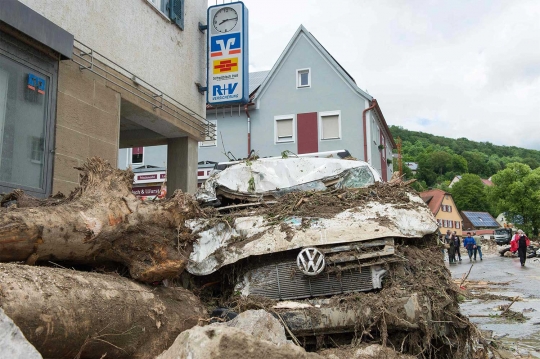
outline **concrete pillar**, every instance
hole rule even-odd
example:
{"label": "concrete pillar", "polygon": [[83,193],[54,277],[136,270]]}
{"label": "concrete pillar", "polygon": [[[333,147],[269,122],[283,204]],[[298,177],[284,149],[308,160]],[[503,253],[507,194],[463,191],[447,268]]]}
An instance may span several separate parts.
{"label": "concrete pillar", "polygon": [[182,191],[194,194],[197,189],[198,150],[198,141],[187,137],[168,139],[167,154],[167,192],[168,196],[172,195],[176,189],[181,189]]}

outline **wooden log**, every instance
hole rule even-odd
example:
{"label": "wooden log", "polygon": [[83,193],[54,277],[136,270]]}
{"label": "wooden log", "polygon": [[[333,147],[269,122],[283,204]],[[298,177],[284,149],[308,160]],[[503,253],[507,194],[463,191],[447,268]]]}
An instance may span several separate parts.
{"label": "wooden log", "polygon": [[79,168],[82,172],[80,186],[67,198],[42,201],[36,200],[30,202],[21,190],[5,196],[3,201],[20,199],[20,203],[30,203],[37,207],[15,208],[0,208],[0,262],[23,261],[30,264],[42,261],[69,262],[96,265],[103,262],[115,262],[125,265],[134,279],[145,282],[152,282],[177,276],[185,267],[191,247],[192,233],[183,225],[186,219],[204,215],[193,197],[180,191],[175,192],[172,198],[163,201],[143,202],[131,193],[133,171],[116,169],[106,162],[98,158],[92,158]]}
{"label": "wooden log", "polygon": [[198,299],[190,292],[181,288],[151,287],[119,276],[53,268],[11,264],[0,264],[0,306],[21,330],[32,345],[46,358],[100,358],[107,353],[106,358],[128,358],[147,359],[154,358],[173,343],[179,333],[196,325],[199,319],[206,316],[205,308]]}

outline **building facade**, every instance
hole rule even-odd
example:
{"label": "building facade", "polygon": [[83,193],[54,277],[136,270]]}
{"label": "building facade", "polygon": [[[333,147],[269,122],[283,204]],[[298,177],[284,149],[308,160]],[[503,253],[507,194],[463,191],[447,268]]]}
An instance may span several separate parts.
{"label": "building facade", "polygon": [[[250,104],[207,108],[207,120],[215,125],[215,135],[199,143],[199,159],[201,163],[226,161],[248,157],[252,153],[262,157],[277,156],[286,151],[296,154],[331,151],[346,149],[356,158],[368,162],[380,172],[384,181],[392,177],[392,151],[395,145],[380,107],[375,99],[360,88],[349,74],[304,27],[300,26],[271,70],[251,73],[249,78]],[[166,149],[145,149],[148,158],[164,158]],[[129,153],[121,150],[120,159],[129,162]],[[162,155],[155,155],[159,150]]]}
{"label": "building facade", "polygon": [[208,124],[205,119],[205,100],[194,85],[205,81],[205,34],[199,31],[198,24],[206,19],[206,3],[195,0],[174,1],[168,8],[165,0],[132,0],[77,2],[66,0],[4,0],[0,9],[0,192],[21,188],[34,195],[43,197],[59,191],[67,194],[78,185],[78,168],[88,157],[99,156],[118,167],[118,149],[136,146],[168,145],[168,185],[171,192],[178,187],[188,192],[196,189],[196,177],[198,142],[204,139]]}
{"label": "building facade", "polygon": [[440,228],[441,233],[445,234],[447,230],[456,231],[457,236],[462,236],[463,220],[454,202],[451,194],[439,189],[432,189],[420,193],[421,197],[428,206],[434,215]]}

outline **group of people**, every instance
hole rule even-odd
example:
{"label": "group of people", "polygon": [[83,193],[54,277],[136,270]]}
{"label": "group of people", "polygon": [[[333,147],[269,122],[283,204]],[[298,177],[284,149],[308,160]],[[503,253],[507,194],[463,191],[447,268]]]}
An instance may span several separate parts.
{"label": "group of people", "polygon": [[521,266],[525,266],[527,255],[527,248],[530,244],[530,240],[520,228],[512,238],[510,245],[510,251],[514,253],[517,251],[520,259]]}
{"label": "group of people", "polygon": [[[452,232],[448,229],[444,239],[444,243],[448,249],[448,258],[450,264],[454,264],[458,261],[462,261],[460,249],[461,245],[461,241],[456,231]],[[483,237],[476,235],[476,232],[472,232],[474,236],[471,236],[471,232],[467,232],[467,236],[463,240],[463,246],[467,251],[468,256],[470,261],[474,260],[475,262],[477,259],[477,254],[481,260],[483,260],[483,255],[481,250],[482,242]]]}
{"label": "group of people", "polygon": [[[448,260],[451,265],[462,261],[460,249],[461,245],[461,241],[456,231],[452,232],[447,230],[446,235],[441,239],[448,251]],[[470,261],[477,261],[477,254],[482,262],[483,256],[481,248],[482,244],[483,236],[479,236],[474,232],[467,232],[467,236],[463,238],[462,246],[466,249]],[[513,253],[518,252],[520,260],[521,266],[525,266],[527,254],[527,248],[530,244],[530,240],[520,228],[513,237],[510,243],[510,251]]]}

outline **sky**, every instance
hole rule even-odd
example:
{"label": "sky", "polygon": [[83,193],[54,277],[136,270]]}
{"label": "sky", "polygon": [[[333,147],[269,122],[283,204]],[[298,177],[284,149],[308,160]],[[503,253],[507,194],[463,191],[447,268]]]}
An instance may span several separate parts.
{"label": "sky", "polygon": [[[355,79],[358,86],[377,99],[388,124],[451,138],[465,137],[471,140],[540,150],[540,0],[448,0],[444,1],[412,0],[275,0],[271,1],[243,0],[249,11],[250,71],[270,70],[299,26],[304,25],[332,55]],[[208,0],[209,5],[220,4],[228,0]]]}

